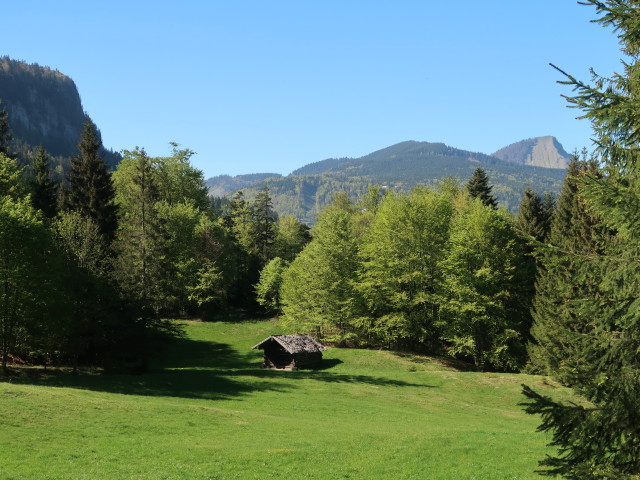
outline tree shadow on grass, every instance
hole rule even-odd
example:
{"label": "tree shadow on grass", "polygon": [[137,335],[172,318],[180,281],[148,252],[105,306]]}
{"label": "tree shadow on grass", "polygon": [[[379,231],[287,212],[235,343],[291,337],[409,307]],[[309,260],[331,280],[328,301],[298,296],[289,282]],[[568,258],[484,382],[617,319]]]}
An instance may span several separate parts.
{"label": "tree shadow on grass", "polygon": [[355,383],[379,386],[414,387],[423,388],[434,388],[434,386],[425,384],[406,382],[406,381],[368,375],[346,374],[339,374],[317,369],[300,370],[292,371],[272,370],[256,368],[246,369],[235,370],[229,374],[234,375],[249,376],[259,378],[269,378],[280,379],[284,377],[293,380],[312,380],[330,383]]}
{"label": "tree shadow on grass", "polygon": [[15,377],[9,380],[14,383],[83,389],[119,394],[150,396],[162,396],[214,400],[236,398],[262,391],[284,392],[296,388],[295,380],[312,380],[333,383],[357,383],[384,386],[409,387],[431,387],[423,384],[415,384],[393,379],[364,375],[353,375],[332,373],[331,368],[341,363],[340,359],[326,359],[320,369],[283,372],[259,368],[262,362],[261,354],[253,350],[243,354],[227,344],[205,341],[197,341],[179,337],[171,339],[165,355],[156,359],[150,372],[136,375],[120,374],[89,374],[73,375],[66,372],[51,371],[39,377]]}

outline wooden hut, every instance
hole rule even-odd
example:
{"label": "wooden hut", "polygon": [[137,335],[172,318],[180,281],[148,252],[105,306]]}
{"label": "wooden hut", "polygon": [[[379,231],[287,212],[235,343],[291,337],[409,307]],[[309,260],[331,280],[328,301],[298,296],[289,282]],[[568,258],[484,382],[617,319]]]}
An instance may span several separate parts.
{"label": "wooden hut", "polygon": [[290,370],[301,368],[308,368],[318,366],[322,360],[322,351],[327,350],[324,346],[309,336],[297,334],[298,335],[274,335],[269,337],[251,348],[264,350],[263,368],[273,369]]}

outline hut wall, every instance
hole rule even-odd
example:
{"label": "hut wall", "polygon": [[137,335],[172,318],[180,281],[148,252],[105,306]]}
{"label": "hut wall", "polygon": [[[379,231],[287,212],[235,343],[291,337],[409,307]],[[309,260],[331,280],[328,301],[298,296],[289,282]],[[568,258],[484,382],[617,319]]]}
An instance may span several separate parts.
{"label": "hut wall", "polygon": [[289,370],[293,370],[295,367],[295,362],[293,358],[290,359],[290,363],[286,364],[281,361],[277,365],[265,354],[263,361],[263,368],[270,369]]}
{"label": "hut wall", "polygon": [[263,364],[264,368],[277,369],[293,369],[295,365],[293,356],[284,349],[281,345],[273,341],[268,343],[264,347],[264,357]]}
{"label": "hut wall", "polygon": [[317,366],[321,364],[322,358],[322,352],[314,352],[312,353],[299,353],[293,354],[296,369],[297,368],[308,368]]}

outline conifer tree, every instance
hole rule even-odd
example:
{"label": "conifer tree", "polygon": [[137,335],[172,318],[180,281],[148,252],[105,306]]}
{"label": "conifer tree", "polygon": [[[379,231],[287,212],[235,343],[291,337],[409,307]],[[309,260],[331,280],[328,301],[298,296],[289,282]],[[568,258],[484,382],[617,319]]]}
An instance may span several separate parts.
{"label": "conifer tree", "polygon": [[0,153],[7,156],[11,156],[10,149],[9,145],[12,138],[12,135],[10,130],[8,114],[1,100],[0,101]]}
{"label": "conifer tree", "polygon": [[474,171],[466,186],[467,190],[472,197],[480,199],[484,205],[489,206],[493,208],[497,208],[497,202],[493,196],[492,191],[493,186],[489,186],[489,179],[482,167],[477,167]]}
{"label": "conifer tree", "polygon": [[[542,415],[540,430],[553,432],[552,445],[558,446],[558,454],[540,463],[548,467],[547,473],[571,479],[636,479],[640,477],[640,417],[637,412],[640,395],[640,367],[637,360],[640,347],[640,304],[637,291],[640,278],[640,153],[637,146],[640,140],[640,122],[637,115],[640,92],[638,80],[640,76],[640,6],[635,0],[584,0],[583,4],[595,6],[601,25],[612,27],[617,32],[627,58],[623,65],[624,71],[610,79],[595,76],[595,85],[591,86],[568,75],[565,83],[572,86],[577,93],[569,99],[570,103],[583,110],[584,116],[592,122],[603,167],[601,176],[588,175],[578,182],[588,208],[600,216],[615,233],[612,239],[605,244],[603,253],[582,259],[590,261],[593,271],[588,278],[599,287],[598,293],[573,302],[576,313],[592,322],[589,331],[582,333],[585,339],[581,348],[575,352],[576,361],[580,363],[580,373],[572,382],[574,389],[587,401],[583,403],[564,403],[542,395],[526,386],[524,392],[528,399],[528,412]],[[577,255],[559,254],[559,259],[581,258]]]}
{"label": "conifer tree", "polygon": [[106,163],[100,153],[101,145],[100,135],[94,123],[87,117],[82,131],[80,140],[78,144],[79,154],[71,160],[71,170],[68,178],[69,184],[69,190],[66,195],[67,208],[78,212],[94,220],[105,238],[110,241],[114,238],[117,225],[116,207],[114,203],[114,191],[111,176],[107,169]]}
{"label": "conifer tree", "polygon": [[153,320],[157,319],[163,303],[162,286],[166,277],[163,232],[158,213],[158,203],[160,196],[151,160],[144,150],[137,149],[126,153],[114,175],[117,194],[116,200],[121,213],[120,226],[116,242],[118,257],[116,264],[116,276],[124,294],[140,308],[140,317],[145,327],[151,324]]}
{"label": "conifer tree", "polygon": [[254,224],[256,251],[260,258],[263,267],[271,258],[276,232],[276,219],[274,210],[268,187],[264,187],[257,195],[253,204],[253,222]]}
{"label": "conifer tree", "polygon": [[526,237],[532,237],[538,241],[543,241],[547,235],[549,222],[549,212],[545,209],[542,198],[535,192],[527,187],[523,193],[523,197],[519,206],[517,218],[517,225],[522,235]]}
{"label": "conifer tree", "polygon": [[583,298],[592,298],[598,294],[597,272],[588,258],[601,254],[603,243],[606,239],[606,231],[599,224],[599,220],[589,213],[578,188],[579,178],[587,174],[597,175],[596,163],[574,158],[569,165],[564,185],[558,200],[558,206],[552,224],[548,242],[553,248],[540,250],[538,256],[541,267],[538,272],[533,312],[534,323],[531,334],[534,340],[529,349],[532,364],[543,373],[551,375],[566,384],[574,383],[579,375],[580,364],[579,359],[588,338],[584,334],[593,330],[592,318],[581,316],[575,304]]}
{"label": "conifer tree", "polygon": [[33,164],[33,168],[35,177],[32,181],[32,189],[33,193],[32,198],[33,205],[38,209],[42,211],[46,217],[53,218],[57,213],[57,188],[56,183],[52,180],[49,162],[49,157],[44,147],[41,144],[37,151]]}

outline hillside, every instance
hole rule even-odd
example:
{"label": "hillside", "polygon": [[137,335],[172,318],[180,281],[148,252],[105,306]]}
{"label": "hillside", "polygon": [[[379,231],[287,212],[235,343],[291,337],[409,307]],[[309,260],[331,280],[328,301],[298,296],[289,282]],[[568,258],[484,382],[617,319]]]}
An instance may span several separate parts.
{"label": "hillside", "polygon": [[538,166],[538,167],[566,169],[569,163],[571,157],[554,136],[547,136],[528,139],[520,141],[505,147],[492,154],[495,157],[507,162],[523,165]]}
{"label": "hillside", "polygon": [[527,383],[544,393],[564,391],[538,376],[480,373],[461,370],[445,359],[403,354],[388,351],[329,348],[321,369],[290,372],[261,370],[261,353],[250,348],[269,335],[282,332],[276,322],[232,319],[216,322],[185,322],[185,335],[172,341],[165,356],[152,372],[140,375],[67,374],[51,369],[46,375],[34,370],[29,377],[15,377],[0,383],[0,442],[11,447],[4,449],[0,474],[1,478],[66,480],[85,479],[264,479],[303,478],[320,480],[346,478],[369,479],[536,479],[537,461],[553,451],[545,445],[551,438],[535,431],[540,419],[523,413],[521,383]]}
{"label": "hillside", "polygon": [[283,175],[275,173],[259,173],[255,174],[249,174],[233,176],[227,175],[220,175],[209,178],[206,182],[210,196],[215,197],[220,197],[232,194],[238,190],[253,186],[258,182],[270,178],[279,178]]}
{"label": "hillside", "polygon": [[[559,192],[564,178],[565,169],[536,167],[502,160],[494,156],[462,150],[439,143],[407,141],[377,151],[360,158],[327,159],[301,167],[285,177],[256,180],[242,187],[247,197],[251,198],[265,186],[269,188],[276,211],[281,215],[292,214],[302,221],[313,224],[318,212],[331,201],[335,193],[346,192],[355,200],[366,191],[368,185],[380,185],[387,189],[406,191],[417,185],[436,186],[444,177],[451,176],[465,183],[478,165],[486,170],[494,187],[493,191],[501,205],[515,212],[519,205],[522,193],[527,186],[539,192]],[[211,178],[208,182],[210,194],[223,192],[225,186]],[[224,194],[231,195],[233,191],[227,190]]]}
{"label": "hillside", "polygon": [[[85,112],[76,86],[72,79],[56,70],[36,64],[29,64],[6,57],[0,57],[0,96],[9,116],[9,122],[13,137],[13,149],[22,157],[28,159],[34,149],[43,144],[49,153],[57,158],[57,163],[66,166],[66,159],[78,153],[76,148],[85,119]],[[119,155],[107,150],[102,151],[108,165],[115,166],[120,159]]]}

